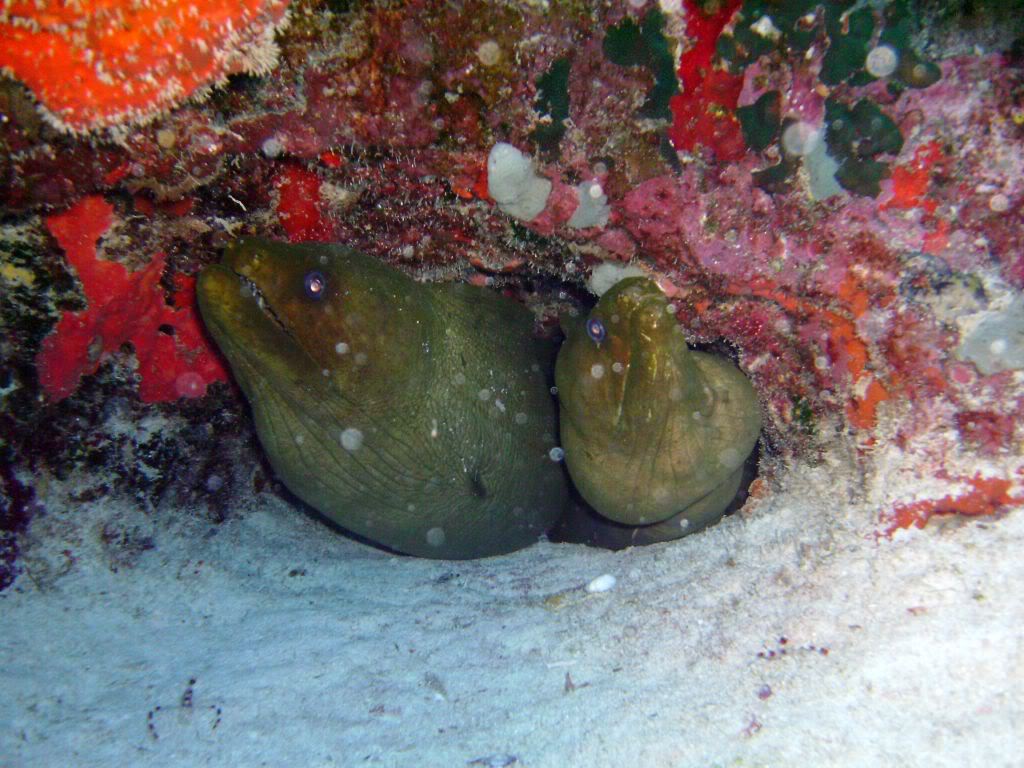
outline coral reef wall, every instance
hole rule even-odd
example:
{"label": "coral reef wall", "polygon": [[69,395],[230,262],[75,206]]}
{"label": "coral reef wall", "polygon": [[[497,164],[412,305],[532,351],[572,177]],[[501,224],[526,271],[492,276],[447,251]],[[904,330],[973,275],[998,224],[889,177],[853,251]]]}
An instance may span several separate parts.
{"label": "coral reef wall", "polygon": [[[788,463],[844,460],[864,475],[863,491],[878,508],[878,534],[925,522],[933,514],[992,515],[1024,501],[1024,298],[1024,74],[1018,4],[971,3],[970,15],[951,14],[944,4],[740,0],[655,2],[292,2],[286,27],[283,1],[220,3],[222,33],[203,40],[175,1],[134,4],[108,0],[84,28],[100,30],[87,39],[57,34],[38,4],[9,3],[0,18],[5,45],[0,64],[15,79],[0,80],[0,276],[5,337],[2,346],[4,528],[10,581],[17,538],[31,516],[33,476],[136,461],[125,446],[148,445],[158,475],[183,462],[207,467],[214,446],[201,429],[219,417],[245,425],[244,410],[194,311],[194,276],[230,238],[251,232],[290,240],[342,241],[427,279],[485,283],[527,303],[550,333],[559,313],[586,300],[585,279],[599,263],[632,263],[660,281],[690,342],[731,353],[757,387],[767,422],[758,494],[784,481]],[[488,155],[502,141],[533,157],[544,195],[539,215],[518,218],[488,196]],[[156,499],[170,485],[206,486],[234,475],[213,470],[135,482],[132,491]],[[168,58],[136,62],[105,23],[115,15],[132,44],[150,39]],[[165,418],[174,426],[145,440],[114,430],[117,419]],[[42,50],[76,61],[77,88],[38,61]],[[901,492],[911,478],[931,489],[926,499]]]}

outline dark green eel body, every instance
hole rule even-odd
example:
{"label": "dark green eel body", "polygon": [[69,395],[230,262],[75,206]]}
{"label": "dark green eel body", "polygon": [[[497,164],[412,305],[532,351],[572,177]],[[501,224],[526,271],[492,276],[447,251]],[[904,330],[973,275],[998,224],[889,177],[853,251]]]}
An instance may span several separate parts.
{"label": "dark green eel body", "polygon": [[293,245],[246,238],[228,245],[221,263],[204,269],[197,284],[200,312],[251,405],[259,438],[278,476],[293,493],[345,529],[395,551],[422,557],[461,559],[503,554],[531,544],[558,521],[562,539],[617,546],[676,538],[718,520],[739,487],[742,468],[761,426],[754,388],[730,362],[689,350],[663,295],[648,279],[627,279],[610,290],[584,321],[569,329],[556,366],[566,466],[582,496],[599,514],[569,504],[564,468],[551,457],[559,429],[548,380],[553,348],[532,335],[533,316],[524,308],[490,291],[462,284],[422,284],[368,256],[339,245]]}

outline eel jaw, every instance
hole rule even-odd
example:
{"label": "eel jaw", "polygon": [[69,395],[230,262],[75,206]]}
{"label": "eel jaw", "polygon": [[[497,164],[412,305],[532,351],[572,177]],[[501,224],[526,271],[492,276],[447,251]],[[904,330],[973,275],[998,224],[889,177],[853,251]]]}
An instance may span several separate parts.
{"label": "eel jaw", "polygon": [[202,318],[218,347],[228,360],[236,378],[244,385],[254,383],[258,377],[295,379],[295,375],[315,370],[315,366],[255,283],[224,264],[213,264],[202,271],[197,282],[197,300]]}
{"label": "eel jaw", "polygon": [[247,295],[253,299],[257,307],[264,315],[268,319],[277,326],[280,331],[294,340],[292,332],[270,304],[256,282],[247,276],[236,271],[231,270],[240,283],[239,292],[244,299]]}

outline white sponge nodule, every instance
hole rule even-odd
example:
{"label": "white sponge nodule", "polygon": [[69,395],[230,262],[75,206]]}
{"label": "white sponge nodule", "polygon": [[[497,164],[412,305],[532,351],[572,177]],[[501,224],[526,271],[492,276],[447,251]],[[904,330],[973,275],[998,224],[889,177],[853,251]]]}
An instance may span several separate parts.
{"label": "white sponge nodule", "polygon": [[601,296],[620,281],[630,277],[649,277],[647,272],[635,265],[609,261],[600,263],[593,268],[587,284],[591,292],[597,296]]}
{"label": "white sponge nodule", "polygon": [[501,142],[494,145],[489,154],[488,161],[488,192],[503,212],[512,217],[525,221],[530,221],[538,216],[544,209],[552,189],[551,181],[537,175],[532,159],[510,144]]}
{"label": "white sponge nodule", "polygon": [[577,186],[578,206],[566,224],[571,227],[580,229],[594,227],[605,227],[610,214],[610,208],[607,203],[608,198],[599,182],[592,180],[583,182]]}

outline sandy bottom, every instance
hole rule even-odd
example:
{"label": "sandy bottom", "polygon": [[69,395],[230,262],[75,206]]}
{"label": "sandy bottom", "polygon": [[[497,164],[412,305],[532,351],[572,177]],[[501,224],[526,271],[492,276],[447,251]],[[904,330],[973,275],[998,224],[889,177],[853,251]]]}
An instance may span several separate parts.
{"label": "sandy bottom", "polygon": [[[1024,599],[1024,514],[980,522],[950,521],[878,542],[873,535],[876,513],[835,487],[824,468],[795,473],[787,489],[702,534],[670,544],[617,553],[543,543],[511,556],[460,564],[396,558],[347,540],[275,498],[265,497],[206,537],[188,524],[156,531],[156,547],[117,571],[80,541],[73,566],[56,578],[25,575],[0,598],[0,760],[3,766],[679,766],[1007,766],[1024,764]],[[109,505],[64,510],[81,518],[141,514]],[[610,592],[590,593],[585,585],[605,573],[618,580]]]}

